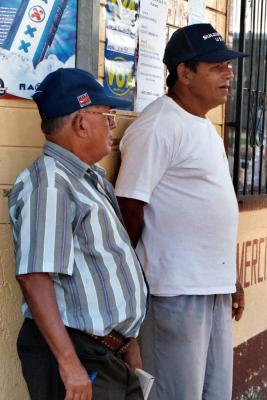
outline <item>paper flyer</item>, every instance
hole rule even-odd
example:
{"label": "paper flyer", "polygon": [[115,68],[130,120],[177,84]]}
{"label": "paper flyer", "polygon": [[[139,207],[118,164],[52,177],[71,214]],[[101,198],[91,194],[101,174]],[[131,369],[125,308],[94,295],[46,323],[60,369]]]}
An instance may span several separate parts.
{"label": "paper flyer", "polygon": [[104,87],[107,94],[112,97],[117,97],[121,100],[125,100],[125,109],[134,110],[134,101],[136,89],[135,76],[137,37],[137,23],[139,0],[107,0],[106,7],[106,32],[105,55],[105,70]]}
{"label": "paper flyer", "polygon": [[189,0],[188,3],[188,23],[189,25],[194,24],[201,23],[205,22],[205,0]]}
{"label": "paper flyer", "polygon": [[39,84],[45,77],[49,73],[61,67],[75,67],[76,40],[76,32],[77,0],[0,0],[0,20],[1,24],[0,37],[0,86],[2,87],[0,91],[0,99],[9,95],[30,99]]}
{"label": "paper flyer", "polygon": [[168,8],[168,0],[140,0],[139,41],[139,56],[137,70],[137,89],[136,110],[141,111],[149,104],[164,93],[164,65],[162,61],[166,43],[165,30]]}

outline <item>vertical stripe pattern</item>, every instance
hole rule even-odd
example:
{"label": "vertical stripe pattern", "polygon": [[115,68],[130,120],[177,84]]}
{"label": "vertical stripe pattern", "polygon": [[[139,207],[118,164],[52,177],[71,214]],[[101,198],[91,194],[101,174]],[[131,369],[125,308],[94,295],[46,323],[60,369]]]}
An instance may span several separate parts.
{"label": "vertical stripe pattern", "polygon": [[[127,337],[137,336],[141,324],[145,316],[147,290],[141,268],[124,227],[115,197],[110,184],[104,179],[102,169],[96,166],[88,166],[71,153],[57,145],[47,141],[44,150],[44,155],[38,159],[26,170],[19,175],[9,197],[9,210],[14,239],[17,274],[40,272],[49,273],[53,281],[59,309],[63,322],[67,326],[98,335],[105,335],[114,328]],[[22,308],[24,316],[30,316],[30,310],[24,302]]]}

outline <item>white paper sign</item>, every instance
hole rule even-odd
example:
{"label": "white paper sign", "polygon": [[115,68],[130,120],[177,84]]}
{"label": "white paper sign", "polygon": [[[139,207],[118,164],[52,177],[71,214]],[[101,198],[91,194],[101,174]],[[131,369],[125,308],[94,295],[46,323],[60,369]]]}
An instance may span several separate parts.
{"label": "white paper sign", "polygon": [[205,0],[189,0],[188,3],[188,24],[191,25],[191,24],[204,23],[205,21]]}
{"label": "white paper sign", "polygon": [[166,42],[165,28],[166,24],[168,8],[168,0],[140,0],[140,12],[139,47],[139,56],[137,70],[137,89],[136,110],[141,111],[149,104],[164,93],[164,65],[162,61]]}

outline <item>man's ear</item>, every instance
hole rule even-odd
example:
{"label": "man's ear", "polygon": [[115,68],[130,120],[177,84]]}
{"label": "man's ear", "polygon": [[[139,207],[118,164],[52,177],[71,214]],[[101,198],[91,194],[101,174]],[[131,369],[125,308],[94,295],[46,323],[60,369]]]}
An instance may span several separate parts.
{"label": "man's ear", "polygon": [[177,67],[177,72],[178,80],[185,85],[186,85],[190,83],[190,79],[192,75],[193,70],[192,72],[188,67],[186,67],[184,63],[180,63]]}
{"label": "man's ear", "polygon": [[83,138],[88,136],[88,123],[83,114],[81,113],[77,113],[72,122],[75,133],[78,137]]}

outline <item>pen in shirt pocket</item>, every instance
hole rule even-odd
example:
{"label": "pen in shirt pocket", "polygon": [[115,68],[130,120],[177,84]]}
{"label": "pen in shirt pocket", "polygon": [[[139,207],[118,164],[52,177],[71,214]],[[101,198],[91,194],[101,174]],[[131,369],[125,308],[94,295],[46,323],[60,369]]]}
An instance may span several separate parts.
{"label": "pen in shirt pocket", "polygon": [[97,374],[97,372],[93,371],[95,372],[90,373],[89,376],[91,384],[93,383],[96,378]]}

